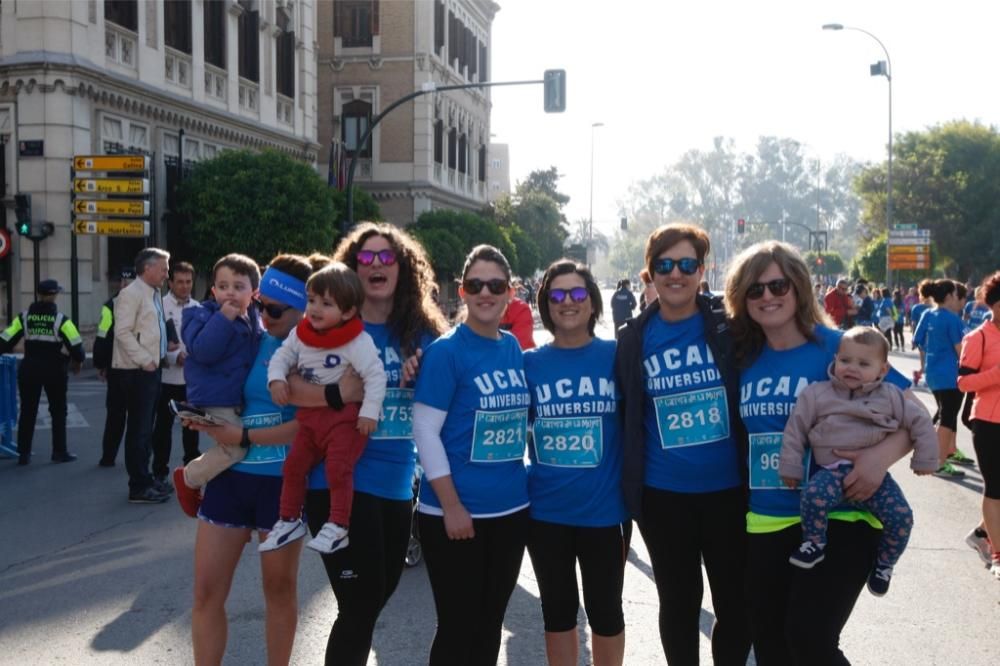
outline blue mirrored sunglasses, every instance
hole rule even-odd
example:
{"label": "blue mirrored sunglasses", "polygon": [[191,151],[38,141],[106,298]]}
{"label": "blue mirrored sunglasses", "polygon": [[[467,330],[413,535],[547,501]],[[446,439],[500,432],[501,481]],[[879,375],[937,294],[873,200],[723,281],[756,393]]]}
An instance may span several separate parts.
{"label": "blue mirrored sunglasses", "polygon": [[676,265],[681,273],[687,275],[691,275],[695,274],[702,263],[696,258],[686,257],[677,260],[666,258],[656,260],[653,264],[653,269],[655,273],[662,275],[667,275],[671,273]]}

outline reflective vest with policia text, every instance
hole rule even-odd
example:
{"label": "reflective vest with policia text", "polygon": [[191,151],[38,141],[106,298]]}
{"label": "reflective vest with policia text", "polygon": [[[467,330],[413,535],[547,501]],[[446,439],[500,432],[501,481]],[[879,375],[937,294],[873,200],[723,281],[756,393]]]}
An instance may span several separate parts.
{"label": "reflective vest with policia text", "polygon": [[85,357],[81,336],[71,320],[59,312],[55,303],[35,302],[26,311],[19,314],[7,329],[0,333],[0,352],[10,352],[23,336],[25,340],[25,360],[36,361],[64,361],[66,357],[65,348],[72,359],[82,363]]}
{"label": "reflective vest with policia text", "polygon": [[97,329],[93,349],[93,366],[99,370],[111,368],[113,354],[114,336],[114,302],[117,296],[106,301],[102,306],[100,319]]}

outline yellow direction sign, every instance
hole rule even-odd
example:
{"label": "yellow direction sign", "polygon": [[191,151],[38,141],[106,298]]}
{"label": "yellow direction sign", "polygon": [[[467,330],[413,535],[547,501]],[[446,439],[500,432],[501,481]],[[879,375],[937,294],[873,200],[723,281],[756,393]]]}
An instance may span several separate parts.
{"label": "yellow direction sign", "polygon": [[74,230],[77,234],[123,236],[148,236],[150,232],[150,223],[146,221],[116,220],[75,220],[74,225]]}
{"label": "yellow direction sign", "polygon": [[142,155],[116,155],[106,156],[75,156],[73,160],[75,170],[94,171],[144,171],[149,169],[149,158]]}
{"label": "yellow direction sign", "polygon": [[149,215],[151,204],[147,201],[105,199],[107,200],[92,200],[78,199],[73,202],[73,214],[94,214],[115,215],[137,217],[145,217]]}
{"label": "yellow direction sign", "polygon": [[73,190],[77,193],[135,194],[149,194],[149,179],[142,178],[140,179],[73,179]]}

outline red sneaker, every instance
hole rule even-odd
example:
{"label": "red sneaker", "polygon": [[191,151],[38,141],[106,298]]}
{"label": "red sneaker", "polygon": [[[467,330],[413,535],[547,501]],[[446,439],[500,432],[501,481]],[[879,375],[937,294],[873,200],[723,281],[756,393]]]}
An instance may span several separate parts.
{"label": "red sneaker", "polygon": [[196,517],[202,500],[201,492],[199,490],[190,488],[186,483],[184,479],[184,467],[176,467],[173,473],[173,481],[177,499],[181,507],[185,514],[192,518]]}

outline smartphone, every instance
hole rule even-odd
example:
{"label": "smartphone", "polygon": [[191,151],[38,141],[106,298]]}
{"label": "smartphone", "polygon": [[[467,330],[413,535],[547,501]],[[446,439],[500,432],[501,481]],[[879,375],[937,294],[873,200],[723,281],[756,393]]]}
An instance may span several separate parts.
{"label": "smartphone", "polygon": [[203,410],[188,403],[171,399],[169,403],[169,407],[174,414],[183,419],[187,419],[200,424],[213,426],[226,425],[226,421],[220,418],[210,415]]}

